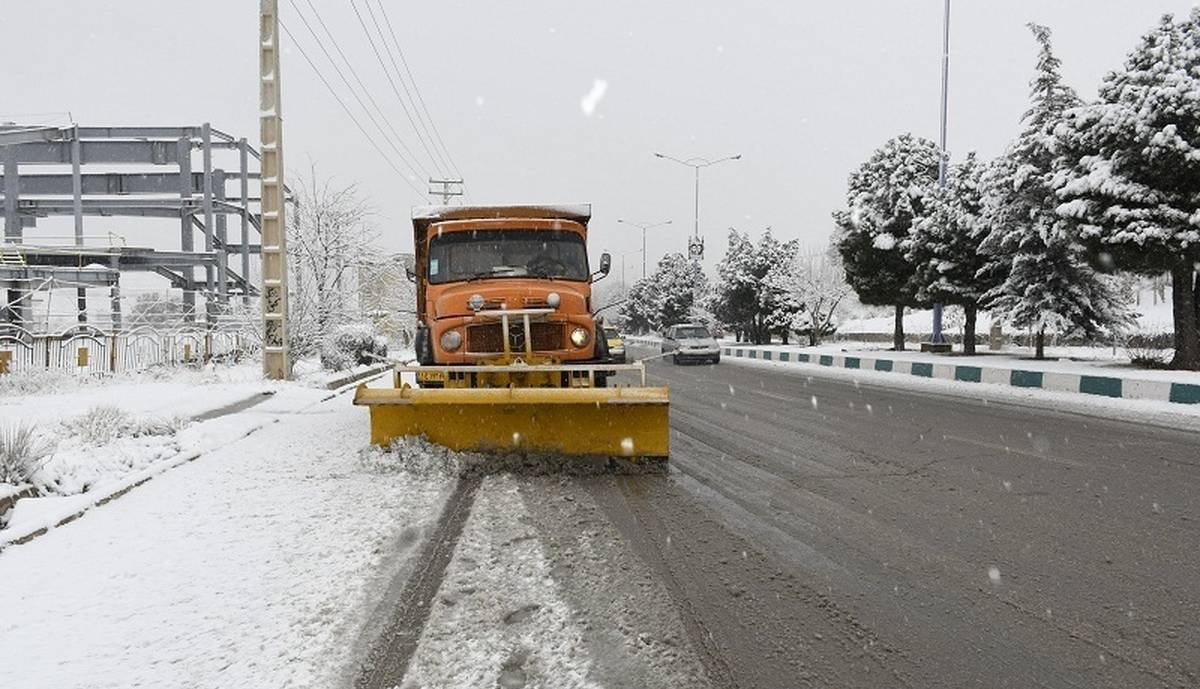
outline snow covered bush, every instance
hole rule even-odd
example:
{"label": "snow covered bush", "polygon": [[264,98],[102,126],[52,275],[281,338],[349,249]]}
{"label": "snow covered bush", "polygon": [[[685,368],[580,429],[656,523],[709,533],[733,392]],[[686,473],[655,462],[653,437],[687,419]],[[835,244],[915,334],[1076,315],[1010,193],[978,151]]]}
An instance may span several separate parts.
{"label": "snow covered bush", "polygon": [[0,395],[7,396],[24,395],[55,392],[71,388],[76,388],[83,382],[91,379],[80,378],[68,371],[61,369],[49,369],[33,368],[0,375]]}
{"label": "snow covered bush", "polygon": [[17,424],[9,426],[0,426],[0,484],[21,485],[31,482],[34,474],[54,451],[53,446],[39,435],[35,426],[30,424]]}
{"label": "snow covered bush", "polygon": [[778,242],[767,227],[756,246],[747,235],[731,228],[726,253],[717,267],[718,282],[709,306],[719,320],[739,335],[757,344],[769,343],[773,334],[780,334],[786,344],[793,320],[801,308],[796,260],[798,245],[796,241]]}
{"label": "snow covered bush", "polygon": [[702,270],[697,263],[686,258],[681,253],[669,253],[660,260],[653,275],[634,284],[619,311],[628,328],[636,332],[659,329],[688,320],[695,307],[703,303],[708,290],[707,281]]}
{"label": "snow covered bush", "polygon": [[360,365],[378,363],[387,356],[387,346],[374,332],[370,326],[356,324],[336,327],[333,334],[326,339],[321,348],[320,355],[322,366],[327,370],[333,371],[350,369]]}
{"label": "snow covered bush", "polygon": [[129,437],[166,436],[173,435],[189,423],[187,419],[179,416],[163,417],[135,417],[117,407],[109,405],[100,405],[91,408],[84,414],[61,421],[61,426],[64,433],[75,438],[85,446],[97,447],[109,444],[121,437]]}

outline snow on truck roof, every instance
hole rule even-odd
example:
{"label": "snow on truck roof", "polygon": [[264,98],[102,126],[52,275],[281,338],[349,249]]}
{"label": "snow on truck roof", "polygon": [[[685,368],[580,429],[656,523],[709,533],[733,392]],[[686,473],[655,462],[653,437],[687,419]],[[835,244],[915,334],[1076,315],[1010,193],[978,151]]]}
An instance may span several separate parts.
{"label": "snow on truck roof", "polygon": [[412,219],[415,224],[427,225],[436,222],[447,220],[483,219],[494,218],[540,218],[572,220],[586,225],[591,215],[591,206],[587,203],[575,204],[528,204],[469,206],[451,206],[447,205],[417,206],[412,209]]}

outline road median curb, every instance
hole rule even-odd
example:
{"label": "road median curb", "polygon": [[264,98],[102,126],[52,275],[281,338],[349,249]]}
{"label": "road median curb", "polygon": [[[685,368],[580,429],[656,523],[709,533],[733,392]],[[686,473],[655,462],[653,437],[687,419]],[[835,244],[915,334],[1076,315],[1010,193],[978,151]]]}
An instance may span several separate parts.
{"label": "road median curb", "polygon": [[1126,376],[1103,376],[1078,373],[1034,370],[1014,367],[915,361],[884,356],[828,354],[785,351],[749,346],[724,345],[721,350],[724,357],[833,368],[862,369],[967,383],[985,383],[1020,388],[1028,388],[1114,398],[1162,401],[1183,404],[1200,404],[1200,384],[1144,379]]}

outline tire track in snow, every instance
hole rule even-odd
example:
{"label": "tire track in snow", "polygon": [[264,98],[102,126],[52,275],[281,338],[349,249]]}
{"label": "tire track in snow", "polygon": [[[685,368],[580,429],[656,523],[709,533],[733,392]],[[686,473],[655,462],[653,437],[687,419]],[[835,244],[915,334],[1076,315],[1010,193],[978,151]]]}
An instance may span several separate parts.
{"label": "tire track in snow", "polygon": [[398,685],[404,677],[428,619],[433,600],[441,586],[442,581],[475,499],[481,480],[477,477],[459,479],[431,535],[416,560],[418,567],[412,572],[402,572],[399,576],[406,578],[394,615],[368,655],[355,685],[359,689],[384,689]]}

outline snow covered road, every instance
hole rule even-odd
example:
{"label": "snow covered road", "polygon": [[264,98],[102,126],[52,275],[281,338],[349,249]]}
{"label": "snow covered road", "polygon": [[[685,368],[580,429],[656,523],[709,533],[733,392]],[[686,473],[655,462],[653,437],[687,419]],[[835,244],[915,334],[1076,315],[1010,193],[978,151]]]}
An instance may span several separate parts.
{"label": "snow covered road", "polygon": [[386,583],[404,571],[451,487],[447,480],[381,473],[359,462],[357,455],[367,436],[367,417],[343,396],[292,414],[267,404],[244,412],[280,421],[172,471],[36,541],[0,552],[0,682],[13,687],[324,687],[348,684],[361,628]]}

